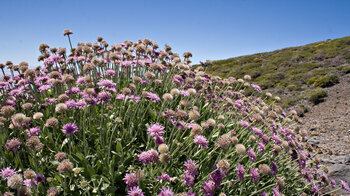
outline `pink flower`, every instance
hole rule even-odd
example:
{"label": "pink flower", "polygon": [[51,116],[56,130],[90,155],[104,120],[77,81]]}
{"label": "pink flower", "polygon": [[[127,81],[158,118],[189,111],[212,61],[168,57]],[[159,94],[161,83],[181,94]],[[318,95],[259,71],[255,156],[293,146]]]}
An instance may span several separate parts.
{"label": "pink flower", "polygon": [[204,136],[200,135],[196,135],[193,140],[196,145],[202,148],[208,148],[208,143],[209,143],[208,141]]}
{"label": "pink flower", "polygon": [[160,99],[157,94],[156,94],[149,92],[147,95],[148,98],[153,102],[159,102],[160,100]]}
{"label": "pink flower", "polygon": [[62,132],[66,135],[72,135],[76,132],[78,131],[78,126],[74,123],[67,123],[69,124],[65,124],[63,127]]}
{"label": "pink flower", "polygon": [[147,130],[148,133],[146,133],[154,137],[160,136],[167,131],[164,130],[164,127],[158,123],[154,123],[156,124],[151,124],[149,128]]}
{"label": "pink flower", "polygon": [[17,171],[13,169],[10,168],[12,167],[6,167],[8,168],[3,168],[0,172],[0,176],[4,179],[8,179],[12,176],[17,173]]}
{"label": "pink flower", "polygon": [[33,128],[29,128],[31,129],[27,130],[27,136],[29,136],[29,137],[34,135],[38,135],[40,132],[40,128],[39,127],[35,127]]}

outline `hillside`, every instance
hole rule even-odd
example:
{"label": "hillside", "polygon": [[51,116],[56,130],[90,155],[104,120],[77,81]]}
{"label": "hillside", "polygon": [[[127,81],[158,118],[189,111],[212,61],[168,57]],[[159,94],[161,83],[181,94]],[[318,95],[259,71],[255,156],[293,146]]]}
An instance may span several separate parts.
{"label": "hillside", "polygon": [[317,104],[322,101],[322,98],[328,95],[322,88],[330,87],[339,82],[339,78],[346,74],[350,73],[350,35],[339,39],[329,40],[308,44],[303,46],[286,48],[279,50],[243,56],[222,60],[213,61],[213,65],[208,67],[207,71],[212,74],[226,78],[232,76],[238,78],[242,78],[246,75],[250,75],[253,83],[259,84],[262,89],[284,97],[282,104],[283,107],[289,107],[297,104],[304,111],[310,103]]}

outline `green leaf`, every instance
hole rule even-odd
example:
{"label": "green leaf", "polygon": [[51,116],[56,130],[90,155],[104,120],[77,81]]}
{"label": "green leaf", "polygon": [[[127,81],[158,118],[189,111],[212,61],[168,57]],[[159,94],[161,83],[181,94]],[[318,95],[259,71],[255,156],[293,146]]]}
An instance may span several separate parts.
{"label": "green leaf", "polygon": [[121,142],[118,142],[117,145],[116,149],[118,153],[121,153],[122,151],[122,147]]}

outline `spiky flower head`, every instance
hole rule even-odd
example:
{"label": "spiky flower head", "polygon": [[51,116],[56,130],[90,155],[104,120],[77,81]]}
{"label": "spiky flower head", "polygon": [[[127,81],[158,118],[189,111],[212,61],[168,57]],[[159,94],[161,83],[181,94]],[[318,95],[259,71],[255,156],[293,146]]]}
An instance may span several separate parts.
{"label": "spiky flower head", "polygon": [[128,188],[132,188],[133,187],[138,186],[139,180],[139,179],[135,173],[127,173],[124,178],[125,179],[123,179],[128,187]]}
{"label": "spiky flower head", "polygon": [[138,186],[135,186],[131,188],[128,192],[128,196],[144,196],[144,193],[142,192],[142,188],[141,190]]}
{"label": "spiky flower head", "polygon": [[64,125],[62,129],[62,132],[66,135],[72,135],[76,132],[78,131],[78,126],[74,123],[68,123]]}
{"label": "spiky flower head", "polygon": [[31,196],[32,194],[32,192],[30,188],[25,186],[18,189],[18,195],[21,196]]}
{"label": "spiky flower head", "polygon": [[271,174],[271,170],[269,166],[266,164],[261,164],[260,166],[259,164],[259,169],[260,173],[264,175],[268,175]]}
{"label": "spiky flower head", "polygon": [[164,187],[160,189],[161,193],[156,196],[175,196],[174,192],[169,188],[168,187]]}
{"label": "spiky flower head", "polygon": [[209,143],[207,139],[202,135],[195,135],[193,140],[196,145],[202,148],[208,148],[208,143]]}
{"label": "spiky flower head", "polygon": [[1,169],[0,174],[0,176],[4,179],[8,179],[12,176],[18,172],[14,169],[11,169],[11,167],[8,167],[6,168]]}
{"label": "spiky flower head", "polygon": [[164,164],[169,163],[170,159],[170,155],[166,153],[163,153],[159,155],[159,161],[162,163],[166,163]]}
{"label": "spiky flower head", "polygon": [[0,111],[0,113],[4,115],[6,117],[10,117],[10,115],[11,115],[16,111],[14,107],[9,105],[5,106],[3,106]]}

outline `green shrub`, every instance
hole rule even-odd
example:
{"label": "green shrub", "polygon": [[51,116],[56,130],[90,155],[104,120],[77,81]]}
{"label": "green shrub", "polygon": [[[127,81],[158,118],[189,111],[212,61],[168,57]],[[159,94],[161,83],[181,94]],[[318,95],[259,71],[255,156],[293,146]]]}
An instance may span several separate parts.
{"label": "green shrub", "polygon": [[324,101],[324,98],[328,96],[328,93],[326,91],[322,90],[316,90],[318,91],[314,91],[313,94],[312,92],[309,98],[309,101],[315,104],[318,104]]}
{"label": "green shrub", "polygon": [[340,66],[336,68],[346,74],[350,73],[350,66]]}
{"label": "green shrub", "polygon": [[329,75],[325,76],[319,76],[315,81],[313,84],[313,86],[317,88],[318,87],[323,87],[321,88],[328,87],[329,87],[334,85],[338,83],[339,83],[339,79],[337,75]]}

